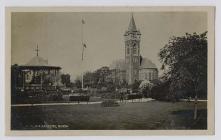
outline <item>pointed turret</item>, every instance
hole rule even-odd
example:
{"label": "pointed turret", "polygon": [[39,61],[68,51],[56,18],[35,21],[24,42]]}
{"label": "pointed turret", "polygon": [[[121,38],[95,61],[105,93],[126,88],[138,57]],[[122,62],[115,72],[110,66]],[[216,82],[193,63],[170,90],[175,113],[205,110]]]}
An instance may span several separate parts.
{"label": "pointed turret", "polygon": [[134,19],[133,14],[131,14],[131,17],[128,29],[128,31],[136,31],[137,30],[136,27]]}

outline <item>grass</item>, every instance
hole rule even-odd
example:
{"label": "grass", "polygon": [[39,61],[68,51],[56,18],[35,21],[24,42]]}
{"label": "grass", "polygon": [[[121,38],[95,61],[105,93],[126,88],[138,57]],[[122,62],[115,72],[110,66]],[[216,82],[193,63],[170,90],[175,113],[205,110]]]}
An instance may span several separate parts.
{"label": "grass", "polygon": [[[99,104],[81,105],[69,105],[47,106],[40,106],[18,107],[12,107],[12,115],[11,122],[12,130],[19,130],[58,129],[83,130],[151,130],[180,129],[207,129],[207,115],[206,102],[200,102],[198,105],[198,118],[195,122],[193,119],[193,110],[194,104],[189,102],[179,102],[175,103],[155,101],[149,101],[151,102],[133,103],[120,103],[120,106],[116,107],[103,107]],[[64,124],[65,127],[56,127]]]}

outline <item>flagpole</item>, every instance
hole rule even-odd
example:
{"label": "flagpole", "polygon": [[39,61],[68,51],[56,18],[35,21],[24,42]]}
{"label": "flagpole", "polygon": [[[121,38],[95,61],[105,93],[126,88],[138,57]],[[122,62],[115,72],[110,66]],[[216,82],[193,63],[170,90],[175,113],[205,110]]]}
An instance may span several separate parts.
{"label": "flagpole", "polygon": [[83,81],[84,83],[83,78],[84,71],[83,66],[83,61],[84,53],[84,49],[83,36],[83,26],[84,22],[83,24],[83,19],[82,17],[81,26],[81,37],[82,51],[82,78],[81,76],[82,80],[82,83],[81,81],[82,85],[81,84],[82,88],[83,91],[84,87],[84,84]]}

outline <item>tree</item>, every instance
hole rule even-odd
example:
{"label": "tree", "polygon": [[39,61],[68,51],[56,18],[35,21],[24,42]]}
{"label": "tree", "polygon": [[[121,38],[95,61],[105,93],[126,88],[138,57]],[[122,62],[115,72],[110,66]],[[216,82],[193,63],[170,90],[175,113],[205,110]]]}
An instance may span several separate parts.
{"label": "tree", "polygon": [[111,72],[109,68],[110,67],[105,66],[103,67],[102,67],[93,72],[91,72],[89,71],[84,74],[84,86],[87,87],[98,88],[107,87],[110,83],[112,80],[110,76],[111,76]]}
{"label": "tree", "polygon": [[84,87],[94,87],[95,80],[94,75],[94,73],[92,72],[86,72],[84,75]]}
{"label": "tree", "polygon": [[141,91],[145,98],[146,97],[150,97],[151,90],[154,85],[154,84],[147,80],[145,80],[141,82],[139,86],[140,91]]}
{"label": "tree", "polygon": [[74,83],[76,87],[80,89],[81,87],[81,80],[80,79],[76,79]]}
{"label": "tree", "polygon": [[70,82],[71,84],[70,79],[70,75],[68,74],[62,74],[61,77],[61,83],[66,86],[70,86]]}
{"label": "tree", "polygon": [[164,71],[164,77],[168,80],[169,78],[170,83],[170,87],[169,89],[172,96],[176,96],[176,91],[182,89],[192,89],[195,95],[194,120],[195,119],[197,118],[197,102],[198,98],[202,93],[206,93],[207,89],[207,32],[205,32],[199,35],[195,33],[192,34],[186,33],[186,35],[181,37],[172,37],[169,41],[169,43],[164,46],[160,51],[159,56],[162,63],[162,68]]}
{"label": "tree", "polygon": [[168,88],[170,84],[170,81],[169,80],[165,81],[165,80],[160,83],[155,85],[151,88],[151,93],[150,97],[157,100],[167,101],[171,101],[172,98],[170,97],[171,95],[169,94],[169,90]]}
{"label": "tree", "polygon": [[97,88],[106,87],[107,87],[107,86],[109,82],[108,77],[111,73],[110,69],[108,68],[110,67],[105,66],[103,67],[102,67],[98,69],[94,72],[96,84]]}

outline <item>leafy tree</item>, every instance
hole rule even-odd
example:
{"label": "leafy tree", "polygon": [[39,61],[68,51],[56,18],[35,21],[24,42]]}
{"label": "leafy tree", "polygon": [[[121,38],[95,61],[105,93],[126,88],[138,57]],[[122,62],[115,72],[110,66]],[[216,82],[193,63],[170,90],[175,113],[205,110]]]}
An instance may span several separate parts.
{"label": "leafy tree", "polygon": [[199,34],[194,33],[192,34],[186,33],[186,35],[181,37],[172,37],[169,41],[169,43],[164,46],[160,51],[159,56],[160,56],[160,60],[162,63],[162,69],[164,70],[165,78],[170,81],[170,87],[169,89],[172,96],[175,96],[177,91],[181,89],[192,89],[195,95],[196,105],[195,103],[194,115],[194,119],[196,119],[197,115],[197,104],[198,96],[199,96],[203,93],[205,94],[207,90],[207,32],[203,32],[205,33]]}
{"label": "leafy tree", "polygon": [[107,78],[111,73],[109,67],[105,66],[103,67],[102,67],[99,69],[95,71],[95,74],[97,79],[97,83],[100,88],[103,87],[107,87],[108,82]]}
{"label": "leafy tree", "polygon": [[74,83],[76,87],[80,89],[81,87],[81,80],[80,79],[76,79]]}
{"label": "leafy tree", "polygon": [[144,96],[145,97],[149,97],[151,92],[151,87],[152,89],[153,85],[150,81],[146,80],[144,80],[144,82],[143,80],[139,86],[139,88],[141,92]]}
{"label": "leafy tree", "polygon": [[111,83],[112,81],[110,78],[111,72],[109,68],[110,67],[103,66],[105,67],[102,67],[93,72],[91,72],[89,71],[84,74],[84,86],[87,87],[99,88],[100,90],[100,88],[110,86],[108,85],[113,83]]}
{"label": "leafy tree", "polygon": [[61,83],[65,85],[66,86],[70,86],[70,82],[71,84],[70,79],[70,75],[68,74],[62,74],[61,77]]}
{"label": "leafy tree", "polygon": [[169,87],[170,81],[166,80],[168,81],[164,81],[159,84],[156,85],[151,88],[151,93],[150,97],[157,100],[167,101],[171,101],[172,98],[170,96],[172,95],[168,94],[169,92],[168,85]]}
{"label": "leafy tree", "polygon": [[92,87],[96,86],[94,85],[95,81],[94,75],[95,76],[93,72],[86,72],[84,75],[84,87]]}

